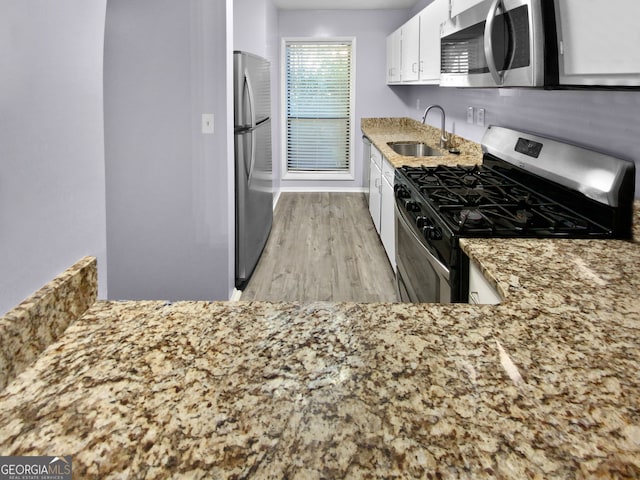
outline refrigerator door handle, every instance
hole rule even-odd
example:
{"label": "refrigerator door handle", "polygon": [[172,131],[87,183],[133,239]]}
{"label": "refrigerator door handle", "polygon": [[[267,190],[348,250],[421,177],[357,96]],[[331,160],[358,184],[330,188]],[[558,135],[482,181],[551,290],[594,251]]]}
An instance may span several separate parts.
{"label": "refrigerator door handle", "polygon": [[254,107],[254,98],[253,91],[249,77],[248,70],[245,69],[244,74],[244,87],[246,92],[248,96],[248,105],[250,113],[251,123],[251,128],[254,128],[256,125],[256,119]]}
{"label": "refrigerator door handle", "polygon": [[253,90],[250,79],[248,70],[245,68],[244,75],[244,90],[247,97],[247,102],[251,122],[249,131],[250,135],[250,146],[249,165],[245,165],[247,173],[247,185],[250,185],[255,164],[256,153],[255,150],[255,134],[256,118],[254,106],[254,99]]}
{"label": "refrigerator door handle", "polygon": [[255,167],[256,156],[255,145],[255,131],[253,128],[250,132],[250,140],[251,144],[250,151],[250,164],[248,167],[247,186],[248,188],[251,184],[252,175]]}

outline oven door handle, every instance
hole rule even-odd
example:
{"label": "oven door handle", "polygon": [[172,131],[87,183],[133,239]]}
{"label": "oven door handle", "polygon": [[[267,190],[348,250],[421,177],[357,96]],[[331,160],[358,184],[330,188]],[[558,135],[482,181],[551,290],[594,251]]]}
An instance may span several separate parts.
{"label": "oven door handle", "polygon": [[485,23],[484,40],[484,48],[487,65],[492,76],[496,84],[499,86],[504,83],[504,73],[498,71],[494,57],[494,48],[492,39],[493,25],[499,7],[502,7],[503,12],[505,10],[503,0],[494,0],[491,6]]}
{"label": "oven door handle", "polygon": [[418,237],[398,206],[395,204],[395,212],[397,217],[400,221],[404,230],[406,231],[421,248],[428,258],[429,263],[431,264],[438,274],[448,282],[450,278],[450,272],[445,265],[440,262],[427,247],[423,244],[422,240]]}

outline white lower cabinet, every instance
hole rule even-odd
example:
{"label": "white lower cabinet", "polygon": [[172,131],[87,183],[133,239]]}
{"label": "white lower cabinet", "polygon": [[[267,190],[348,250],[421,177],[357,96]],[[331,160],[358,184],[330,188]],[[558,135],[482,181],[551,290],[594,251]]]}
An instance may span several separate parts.
{"label": "white lower cabinet", "polygon": [[380,233],[381,239],[389,260],[395,271],[396,267],[395,258],[395,218],[394,208],[395,202],[394,187],[394,179],[395,171],[393,167],[387,160],[383,158],[382,171],[381,211],[381,218]]}
{"label": "white lower cabinet", "polygon": [[502,302],[502,299],[496,290],[484,276],[478,267],[473,261],[469,261],[469,292],[468,301],[472,304],[497,304]]}
{"label": "white lower cabinet", "polygon": [[372,144],[370,158],[369,199],[369,210],[377,232],[379,235],[386,253],[391,264],[395,271],[395,217],[394,208],[395,204],[394,185],[395,169],[383,156],[379,150]]}
{"label": "white lower cabinet", "polygon": [[381,200],[382,182],[381,159],[380,153],[375,146],[371,145],[369,191],[369,210],[375,227],[378,234],[380,234],[381,221]]}

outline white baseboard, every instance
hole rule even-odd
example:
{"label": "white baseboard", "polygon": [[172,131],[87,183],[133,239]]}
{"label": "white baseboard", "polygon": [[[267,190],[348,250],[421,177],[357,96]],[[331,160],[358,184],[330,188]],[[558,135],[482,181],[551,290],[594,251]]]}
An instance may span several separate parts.
{"label": "white baseboard", "polygon": [[273,211],[275,211],[275,210],[281,194],[281,190],[276,191],[273,198]]}
{"label": "white baseboard", "polygon": [[365,188],[361,187],[330,187],[315,186],[311,187],[281,187],[280,192],[291,193],[303,193],[324,192],[347,193],[361,193],[365,192]]}

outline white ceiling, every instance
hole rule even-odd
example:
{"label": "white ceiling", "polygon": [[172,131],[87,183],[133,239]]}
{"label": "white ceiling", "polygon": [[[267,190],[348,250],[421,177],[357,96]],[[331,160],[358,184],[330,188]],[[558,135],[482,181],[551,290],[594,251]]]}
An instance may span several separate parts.
{"label": "white ceiling", "polygon": [[419,0],[273,0],[275,6],[279,9],[286,9],[290,10],[303,9],[323,10],[332,9],[406,9],[411,8],[416,5]]}

